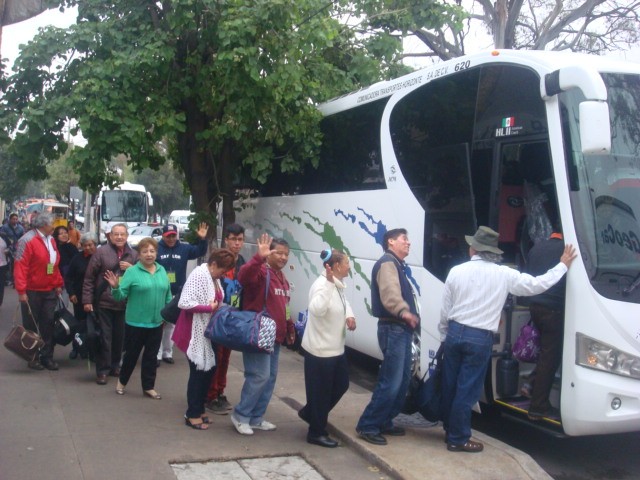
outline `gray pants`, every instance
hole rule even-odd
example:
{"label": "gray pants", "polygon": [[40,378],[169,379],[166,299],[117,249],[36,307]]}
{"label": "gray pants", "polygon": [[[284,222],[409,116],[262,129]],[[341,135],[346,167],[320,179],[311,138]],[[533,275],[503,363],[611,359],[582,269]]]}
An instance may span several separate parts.
{"label": "gray pants", "polygon": [[[55,343],[54,340],[54,312],[57,305],[57,296],[55,290],[45,291],[37,291],[27,290],[28,303],[21,303],[21,309],[24,328],[37,333],[38,331],[44,342],[44,346],[40,351],[40,362],[46,362],[52,361]],[[30,307],[31,315],[29,312]]]}
{"label": "gray pants", "polygon": [[124,342],[125,314],[125,310],[112,310],[98,307],[97,316],[101,332],[100,351],[96,359],[96,371],[97,375],[108,374],[120,366]]}

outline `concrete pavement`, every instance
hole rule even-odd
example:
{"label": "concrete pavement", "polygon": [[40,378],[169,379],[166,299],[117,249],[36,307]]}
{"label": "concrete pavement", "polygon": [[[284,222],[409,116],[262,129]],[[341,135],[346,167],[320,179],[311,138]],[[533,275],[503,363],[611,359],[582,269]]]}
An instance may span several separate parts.
{"label": "concrete pavement", "polygon": [[[68,360],[69,348],[57,346],[54,358],[60,365],[60,371],[30,371],[24,362],[4,348],[0,348],[0,476],[3,480],[56,479],[72,480],[153,479],[177,479],[171,464],[236,460],[242,465],[243,459],[300,456],[326,479],[438,479],[465,478],[480,480],[546,479],[550,478],[528,455],[476,432],[474,438],[485,442],[485,451],[479,454],[447,452],[441,427],[426,428],[406,417],[399,420],[407,426],[406,437],[388,437],[389,445],[380,447],[368,444],[357,437],[354,425],[370,398],[370,392],[352,383],[350,389],[330,417],[332,434],[342,442],[340,448],[328,449],[305,443],[306,425],[297,417],[296,408],[304,403],[303,357],[284,348],[281,352],[278,381],[266,418],[278,426],[275,432],[256,431],[252,438],[237,434],[227,416],[210,415],[214,424],[205,432],[184,427],[188,366],[181,352],[175,351],[175,365],[164,364],[159,368],[156,388],[164,398],[158,402],[142,396],[138,366],[123,397],[115,393],[115,378],[110,378],[107,386],[96,385],[93,366],[82,360]],[[234,352],[231,358],[226,395],[233,404],[238,400],[243,379],[241,354]],[[10,329],[17,304],[17,294],[7,287],[4,304],[0,309],[0,335],[3,339]],[[220,476],[215,478],[315,478],[281,471],[277,461],[270,461],[250,477]],[[205,478],[204,474],[184,473],[179,478]]]}

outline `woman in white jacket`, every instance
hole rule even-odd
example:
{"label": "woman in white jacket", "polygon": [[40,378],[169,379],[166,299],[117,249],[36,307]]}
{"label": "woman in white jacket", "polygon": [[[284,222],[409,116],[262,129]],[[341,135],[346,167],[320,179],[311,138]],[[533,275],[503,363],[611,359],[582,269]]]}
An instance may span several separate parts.
{"label": "woman in white jacket", "polygon": [[304,372],[307,403],[298,413],[300,417],[309,424],[307,439],[309,443],[331,448],[339,444],[330,437],[326,429],[329,413],[349,388],[348,368],[344,351],[346,329],[355,330],[356,324],[352,309],[345,296],[343,279],[349,274],[350,266],[348,257],[342,252],[335,250],[322,250],[321,257],[325,270],[311,287],[309,294],[308,317],[301,345],[305,352]]}

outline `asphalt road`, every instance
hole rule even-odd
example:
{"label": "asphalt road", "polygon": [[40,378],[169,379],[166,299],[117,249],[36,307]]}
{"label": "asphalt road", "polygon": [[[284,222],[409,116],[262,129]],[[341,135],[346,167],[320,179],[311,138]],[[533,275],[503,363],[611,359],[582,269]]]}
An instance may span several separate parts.
{"label": "asphalt road", "polygon": [[[516,422],[507,417],[480,415],[473,415],[472,427],[528,454],[550,475],[556,480],[640,480],[640,432],[601,436],[557,438],[537,430],[528,425]],[[375,384],[377,371],[377,362],[350,351],[349,358],[351,381],[365,388],[372,390]]]}

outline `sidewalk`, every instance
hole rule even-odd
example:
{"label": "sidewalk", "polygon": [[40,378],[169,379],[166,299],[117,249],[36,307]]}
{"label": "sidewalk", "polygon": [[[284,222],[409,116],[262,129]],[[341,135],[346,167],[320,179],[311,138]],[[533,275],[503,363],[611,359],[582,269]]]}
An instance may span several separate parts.
{"label": "sidewalk", "polygon": [[[358,417],[370,399],[370,392],[354,384],[330,416],[332,433],[341,441],[341,448],[327,449],[306,443],[306,425],[297,417],[296,408],[305,402],[302,356],[285,349],[281,351],[278,381],[266,418],[279,427],[275,432],[256,431],[251,438],[236,433],[227,416],[210,415],[214,423],[208,431],[198,431],[185,427],[183,418],[186,402],[187,362],[179,351],[174,352],[175,365],[162,364],[158,371],[156,387],[164,399],[156,401],[143,397],[139,382],[139,367],[135,370],[124,397],[115,394],[115,378],[110,377],[108,386],[97,386],[93,366],[88,367],[86,360],[68,360],[69,347],[57,347],[54,357],[61,369],[55,372],[29,370],[24,362],[2,347],[0,353],[0,475],[3,480],[27,480],[41,478],[72,480],[133,479],[176,480],[171,463],[200,462],[299,455],[328,480],[438,479],[471,478],[475,480],[524,479],[546,479],[550,478],[529,456],[498,441],[477,433],[473,436],[485,443],[485,451],[479,454],[451,453],[446,450],[441,427],[408,426],[406,437],[389,437],[389,445],[382,447],[373,446],[359,439],[354,430]],[[241,355],[233,352],[229,371],[227,396],[232,404],[238,400],[243,380]],[[14,290],[6,288],[4,305],[0,309],[0,335],[3,340],[11,327],[18,298]],[[278,475],[278,471],[264,470],[254,478],[307,478],[303,475]],[[207,478],[193,474],[190,478]]]}

